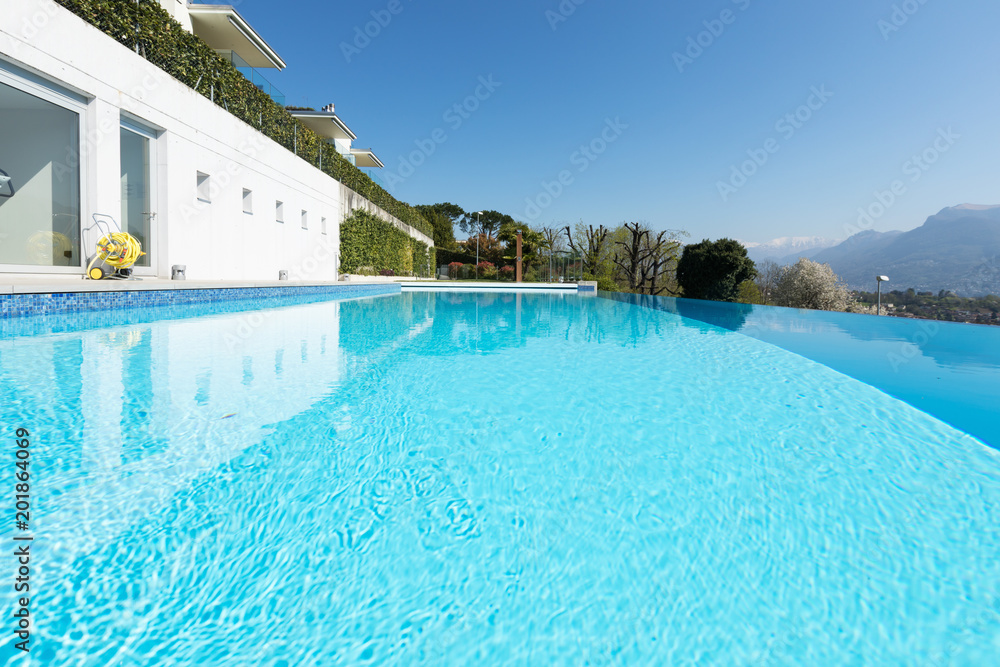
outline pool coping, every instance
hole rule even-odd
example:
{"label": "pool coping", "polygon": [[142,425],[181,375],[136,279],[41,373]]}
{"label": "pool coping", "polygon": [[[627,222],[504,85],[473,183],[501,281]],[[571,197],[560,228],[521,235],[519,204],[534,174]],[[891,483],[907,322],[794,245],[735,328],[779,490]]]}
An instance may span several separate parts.
{"label": "pool coping", "polygon": [[145,281],[84,281],[77,285],[68,281],[36,282],[19,284],[9,283],[0,286],[0,319],[39,315],[49,315],[120,309],[273,298],[277,296],[328,296],[334,299],[343,299],[401,293],[400,283],[254,281],[208,282],[149,280]]}
{"label": "pool coping", "polygon": [[556,284],[540,283],[490,283],[457,281],[362,279],[352,276],[350,280],[335,281],[193,281],[152,278],[116,281],[110,280],[97,281],[78,279],[10,279],[0,283],[0,318],[60,314],[108,309],[133,308],[269,298],[280,296],[327,295],[333,298],[352,298],[400,293],[404,287],[410,289],[508,291],[561,291],[596,295],[596,283],[589,282]]}
{"label": "pool coping", "polygon": [[597,282],[583,281],[576,283],[529,283],[478,281],[444,280],[436,281],[403,281],[399,283],[403,288],[412,289],[452,290],[515,291],[551,291],[555,290],[569,292],[591,292],[596,294]]}

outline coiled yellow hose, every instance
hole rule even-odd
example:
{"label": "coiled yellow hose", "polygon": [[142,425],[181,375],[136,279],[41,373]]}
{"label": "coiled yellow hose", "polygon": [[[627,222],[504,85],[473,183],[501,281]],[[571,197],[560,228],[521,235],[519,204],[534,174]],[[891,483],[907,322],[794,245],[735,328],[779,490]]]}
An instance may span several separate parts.
{"label": "coiled yellow hose", "polygon": [[125,232],[114,232],[102,237],[97,244],[98,253],[91,262],[88,268],[88,275],[95,279],[100,269],[91,270],[99,260],[116,269],[123,269],[131,267],[144,253],[141,248],[141,244],[139,240]]}
{"label": "coiled yellow hose", "polygon": [[144,253],[141,248],[141,243],[136,238],[125,232],[114,232],[107,236],[102,237],[97,244],[99,251],[98,257],[115,268],[127,268],[132,266]]}

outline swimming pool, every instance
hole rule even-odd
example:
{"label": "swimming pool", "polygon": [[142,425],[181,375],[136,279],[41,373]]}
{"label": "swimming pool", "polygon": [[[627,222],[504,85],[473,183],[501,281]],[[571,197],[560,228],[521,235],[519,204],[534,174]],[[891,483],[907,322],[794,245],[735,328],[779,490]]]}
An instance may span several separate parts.
{"label": "swimming pool", "polygon": [[[986,664],[1000,655],[1000,454],[960,430],[862,381],[772,344],[701,320],[613,299],[560,294],[407,293],[394,296],[198,314],[195,306],[109,326],[56,318],[22,323],[0,341],[2,436],[12,443],[17,426],[31,431],[32,653],[42,664],[609,664]],[[4,528],[4,545],[28,532]],[[17,604],[4,586],[5,610]]]}

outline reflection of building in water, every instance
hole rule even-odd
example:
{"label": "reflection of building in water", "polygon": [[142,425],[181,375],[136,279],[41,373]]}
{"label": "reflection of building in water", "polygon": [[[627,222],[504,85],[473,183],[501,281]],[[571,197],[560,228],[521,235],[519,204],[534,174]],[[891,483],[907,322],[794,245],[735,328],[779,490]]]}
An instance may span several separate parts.
{"label": "reflection of building in water", "polygon": [[[203,473],[230,463],[247,449],[259,444],[275,425],[295,417],[331,394],[343,379],[345,356],[339,345],[341,302],[328,302],[298,307],[171,321],[45,337],[0,342],[0,377],[28,405],[50,405],[57,428],[36,423],[37,442],[51,443],[58,460],[46,461],[46,472],[38,477],[38,493],[47,500],[45,514],[38,524],[47,543],[58,550],[64,563],[142,522]],[[57,383],[39,383],[41,377],[59,378]],[[66,492],[47,496],[45,488]]]}

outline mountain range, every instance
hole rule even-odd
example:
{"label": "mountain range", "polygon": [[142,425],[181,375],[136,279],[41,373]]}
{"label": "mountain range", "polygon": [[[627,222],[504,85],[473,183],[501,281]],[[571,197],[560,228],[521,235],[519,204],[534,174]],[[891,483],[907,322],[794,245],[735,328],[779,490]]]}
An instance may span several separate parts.
{"label": "mountain range", "polygon": [[945,209],[927,219],[922,226],[909,231],[863,231],[838,244],[822,247],[821,239],[812,245],[805,239],[785,257],[761,256],[761,248],[770,248],[764,253],[772,253],[784,247],[789,239],[778,239],[768,244],[748,244],[748,255],[757,261],[756,256],[783,264],[794,263],[800,257],[808,257],[814,261],[827,264],[853,289],[874,291],[876,286],[875,275],[886,275],[890,278],[888,289],[931,291],[950,290],[961,296],[981,296],[987,294],[1000,294],[1000,206],[965,204]]}
{"label": "mountain range", "polygon": [[782,265],[795,263],[800,257],[810,258],[822,250],[838,245],[839,241],[820,237],[783,237],[764,243],[742,242],[747,249],[749,257],[755,262],[770,260]]}

